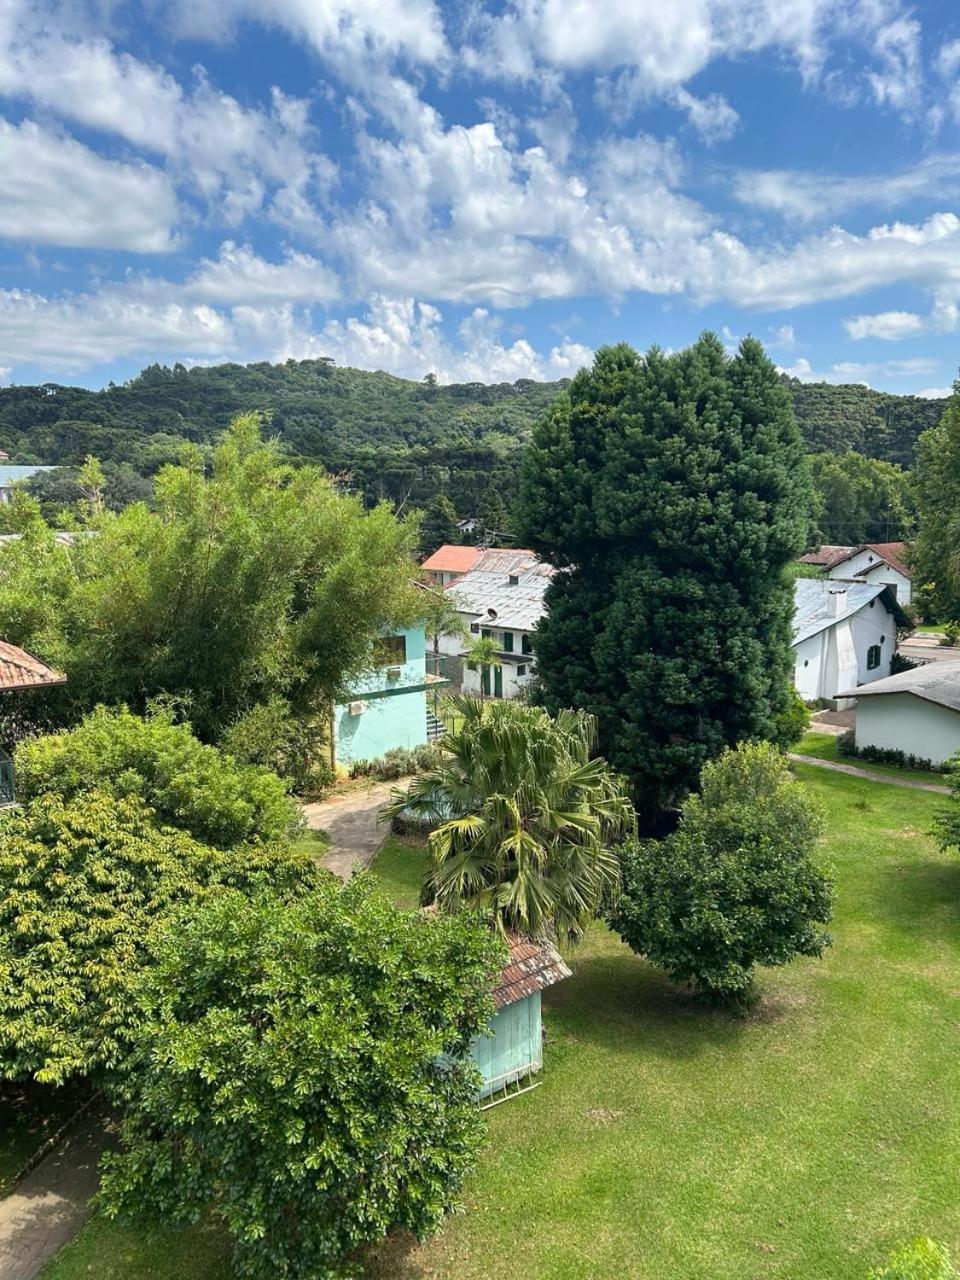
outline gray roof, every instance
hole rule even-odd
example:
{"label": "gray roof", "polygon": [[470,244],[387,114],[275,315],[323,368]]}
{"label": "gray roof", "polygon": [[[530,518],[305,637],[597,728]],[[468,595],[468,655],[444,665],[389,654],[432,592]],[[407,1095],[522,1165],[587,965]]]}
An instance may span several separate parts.
{"label": "gray roof", "polygon": [[25,481],[38,472],[59,469],[53,466],[43,465],[18,465],[0,464],[0,488],[8,488],[17,483]]}
{"label": "gray roof", "polygon": [[544,593],[554,572],[553,566],[538,562],[512,575],[518,581],[511,583],[509,573],[489,572],[484,569],[472,570],[446,588],[447,593],[457,610],[471,615],[492,626],[523,631],[533,631],[546,611],[543,601]]}
{"label": "gray roof", "polygon": [[[898,615],[898,625],[906,624],[908,620],[897,603],[895,595],[886,584],[821,578],[795,580],[794,592],[793,645],[798,644],[834,624],[852,616],[882,595],[885,607]],[[838,592],[846,592],[837,616],[830,613],[831,596]]]}
{"label": "gray roof", "polygon": [[934,660],[922,666],[866,684],[837,695],[841,697],[858,697],[900,693],[908,693],[926,701],[960,712],[960,660]]}

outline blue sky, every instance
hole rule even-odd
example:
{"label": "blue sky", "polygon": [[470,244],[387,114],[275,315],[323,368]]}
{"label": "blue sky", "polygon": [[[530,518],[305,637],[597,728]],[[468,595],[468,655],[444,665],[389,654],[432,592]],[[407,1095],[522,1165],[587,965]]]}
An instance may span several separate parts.
{"label": "blue sky", "polygon": [[40,0],[0,0],[0,377],[5,382],[62,381],[100,387],[154,361],[204,363],[331,355],[340,363],[450,381],[569,376],[604,342],[680,347],[711,327],[733,344],[746,332],[761,337],[780,366],[807,380],[856,381],[899,392],[946,394],[957,372],[960,325],[960,6],[936,0],[484,0],[445,5],[429,0]]}

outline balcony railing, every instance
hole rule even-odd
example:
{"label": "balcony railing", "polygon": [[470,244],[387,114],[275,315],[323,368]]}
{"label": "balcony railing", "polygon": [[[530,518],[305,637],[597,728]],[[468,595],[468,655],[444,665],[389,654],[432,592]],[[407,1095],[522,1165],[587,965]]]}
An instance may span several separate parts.
{"label": "balcony railing", "polygon": [[449,655],[427,653],[425,659],[425,668],[427,684],[434,685],[448,682],[451,676],[450,665],[454,659]]}
{"label": "balcony railing", "polygon": [[15,801],[14,778],[14,770],[13,761],[7,753],[0,749],[0,807],[6,807],[12,805]]}

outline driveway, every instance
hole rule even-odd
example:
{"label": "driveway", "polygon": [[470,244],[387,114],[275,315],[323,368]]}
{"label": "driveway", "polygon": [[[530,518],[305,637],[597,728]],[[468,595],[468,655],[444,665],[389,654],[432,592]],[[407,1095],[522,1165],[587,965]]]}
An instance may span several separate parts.
{"label": "driveway", "polygon": [[304,805],[303,810],[308,824],[311,828],[325,831],[330,839],[330,846],[322,864],[346,881],[356,867],[369,867],[388,833],[387,825],[378,821],[380,812],[390,800],[396,783],[381,783],[361,790],[352,791],[325,801]]}
{"label": "driveway", "polygon": [[960,647],[942,646],[936,638],[915,635],[903,642],[899,647],[901,653],[910,658],[931,661],[960,660]]}

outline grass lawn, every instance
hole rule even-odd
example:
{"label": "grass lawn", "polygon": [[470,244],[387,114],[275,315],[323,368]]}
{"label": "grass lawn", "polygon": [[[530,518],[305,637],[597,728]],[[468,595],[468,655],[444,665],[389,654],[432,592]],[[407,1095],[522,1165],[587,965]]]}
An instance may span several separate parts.
{"label": "grass lawn", "polygon": [[880,777],[896,777],[908,780],[947,785],[947,777],[937,771],[909,769],[894,765],[880,764],[857,758],[841,755],[837,748],[837,737],[832,733],[807,732],[793,749],[797,753],[861,768]]}
{"label": "grass lawn", "polygon": [[[423,1247],[383,1249],[367,1274],[377,1280],[687,1280],[859,1280],[901,1239],[927,1233],[960,1247],[957,1027],[960,860],[941,853],[926,833],[942,798],[797,765],[798,775],[825,801],[830,832],[823,852],[838,879],[834,945],[822,961],[803,961],[763,975],[764,1000],[754,1016],[741,1020],[699,1007],[597,924],[572,959],[574,977],[551,990],[544,999],[547,1040],[542,1088],[489,1112],[490,1143],[467,1193],[467,1210]],[[204,1232],[150,1236],[94,1220],[45,1274],[44,1280],[166,1280],[227,1280],[215,1237]],[[391,839],[375,865],[389,891],[407,904],[415,898],[423,851]]]}

